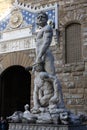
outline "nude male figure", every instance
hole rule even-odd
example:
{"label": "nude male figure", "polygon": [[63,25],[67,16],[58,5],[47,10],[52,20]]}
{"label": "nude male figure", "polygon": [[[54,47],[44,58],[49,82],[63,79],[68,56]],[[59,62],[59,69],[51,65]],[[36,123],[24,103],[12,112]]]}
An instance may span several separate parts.
{"label": "nude male figure", "polygon": [[[35,71],[34,90],[34,97],[33,95],[34,101],[34,107],[38,109],[39,107],[39,103],[42,107],[43,106],[47,105],[51,103],[55,103],[56,100],[58,103],[59,98],[59,94],[58,91],[60,91],[60,97],[62,98],[61,88],[58,88],[58,82],[55,72],[54,62],[54,58],[52,53],[49,47],[50,47],[50,45],[52,41],[53,31],[50,25],[47,25],[48,17],[46,13],[42,12],[40,12],[37,17],[37,25],[39,26],[40,30],[37,34],[36,41],[36,58],[35,63],[36,67],[34,66]],[[42,90],[43,90],[42,92],[43,94],[41,95],[41,91]],[[41,96],[41,98],[38,97],[38,95]],[[40,91],[40,95],[39,93]]]}

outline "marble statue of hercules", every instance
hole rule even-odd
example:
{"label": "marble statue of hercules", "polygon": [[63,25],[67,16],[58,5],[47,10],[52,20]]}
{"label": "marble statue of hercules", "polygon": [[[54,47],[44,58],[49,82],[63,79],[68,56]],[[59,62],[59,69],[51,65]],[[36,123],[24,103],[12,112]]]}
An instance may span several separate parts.
{"label": "marble statue of hercules", "polygon": [[[48,104],[49,104],[49,99],[51,103],[52,101],[54,102],[59,100],[57,100],[58,98],[58,88],[57,79],[55,75],[54,58],[52,53],[49,47],[50,47],[50,45],[52,41],[53,31],[50,25],[47,25],[48,17],[46,13],[42,12],[40,12],[37,17],[37,25],[39,26],[40,30],[41,31],[38,31],[36,39],[36,60],[35,62],[36,66],[35,71],[36,72],[35,75],[34,85],[35,83],[34,90],[34,97],[33,95],[34,101],[34,107],[37,108],[39,107],[39,103],[43,105],[41,106],[44,106]],[[38,97],[39,91],[37,90],[41,90],[44,89],[44,95],[42,99],[42,95],[38,100]],[[40,94],[41,96],[41,91]]]}
{"label": "marble statue of hercules", "polygon": [[50,51],[49,47],[51,43],[53,34],[53,30],[52,30],[51,26],[47,25],[47,22],[48,18],[46,14],[42,12],[38,14],[37,19],[37,25],[41,28],[39,32],[37,33],[36,42],[36,60],[35,62],[37,63],[44,62],[45,70],[47,72],[50,74],[55,75],[54,59],[54,58],[51,51]]}

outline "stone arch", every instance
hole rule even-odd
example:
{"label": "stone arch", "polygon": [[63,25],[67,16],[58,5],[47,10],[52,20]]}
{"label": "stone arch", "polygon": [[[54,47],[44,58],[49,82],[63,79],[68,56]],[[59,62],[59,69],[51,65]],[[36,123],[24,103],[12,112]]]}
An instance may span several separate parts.
{"label": "stone arch", "polygon": [[[13,70],[16,74],[19,73],[18,75],[22,73],[22,75],[29,74],[29,75],[25,77],[29,77],[30,74],[30,77],[29,82],[28,82],[28,78],[23,79],[27,81],[26,84],[23,85],[24,81],[23,82],[21,85],[25,86],[27,83],[29,83],[30,87],[29,93],[30,91],[29,95],[30,94],[29,96],[30,100],[29,99],[30,105],[31,106],[32,104],[31,103],[32,97],[33,87],[30,86],[34,86],[33,85],[33,75],[24,69],[25,67],[32,66],[34,59],[35,58],[31,57],[33,55],[29,55],[30,53],[23,51],[25,52],[21,51],[22,52],[16,52],[5,54],[3,54],[3,58],[1,62],[0,63],[0,71],[1,75],[3,79],[0,80],[3,82],[1,89],[4,88],[5,88],[6,91],[4,92],[7,92],[6,88],[8,88],[5,86],[11,86],[9,83],[8,81],[8,83],[4,85],[4,80],[7,80],[3,77],[5,76],[3,76],[2,75],[5,71],[7,75],[8,74],[10,75],[6,77],[10,77],[12,75],[13,77],[13,74],[9,72],[13,72],[10,70]],[[13,109],[17,108],[13,106]],[[6,109],[3,107],[2,107],[2,108]],[[22,72],[23,69],[23,74]],[[17,79],[19,78],[18,76]],[[20,77],[22,77],[21,75]],[[15,83],[13,84],[15,85]],[[18,87],[15,87],[17,88],[18,88]],[[2,106],[4,106],[3,104]],[[19,85],[16,85],[17,86]]]}
{"label": "stone arch", "polygon": [[16,65],[20,65],[24,67],[31,66],[32,66],[33,62],[33,58],[32,58],[28,55],[22,52],[12,52],[14,53],[10,53],[4,56],[2,62],[1,60],[2,69],[3,67],[2,71],[11,66]]}
{"label": "stone arch", "polygon": [[11,115],[16,111],[22,111],[24,110],[24,106],[27,102],[30,106],[31,94],[31,75],[27,70],[26,72],[25,68],[19,65],[14,65],[12,66],[11,66],[7,68],[1,73],[0,78],[0,115],[6,116],[10,116]]}
{"label": "stone arch", "polygon": [[[63,36],[62,37],[63,37],[63,41],[62,38],[61,39],[60,38],[60,43],[64,42],[63,43],[63,62],[65,65],[65,28],[69,25],[75,23],[77,23],[81,25],[81,34],[84,32],[82,31],[84,27],[84,22],[85,16],[82,11],[78,10],[73,10],[71,11],[66,11],[65,16],[61,18],[60,23],[60,30],[61,34],[63,34]],[[81,41],[83,41],[83,36],[82,34]]]}
{"label": "stone arch", "polygon": [[78,23],[83,24],[84,20],[84,15],[78,10],[79,11],[76,10],[72,10],[74,11],[69,11],[65,14],[67,15],[61,19],[60,23],[61,27],[64,27],[68,25],[69,24],[74,22],[75,24],[75,22]]}

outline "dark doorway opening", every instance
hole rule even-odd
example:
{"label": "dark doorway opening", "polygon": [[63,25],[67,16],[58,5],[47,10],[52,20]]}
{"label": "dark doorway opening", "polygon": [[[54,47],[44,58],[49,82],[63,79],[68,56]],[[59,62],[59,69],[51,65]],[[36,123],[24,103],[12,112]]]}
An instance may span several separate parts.
{"label": "dark doorway opening", "polygon": [[26,104],[30,104],[30,96],[31,80],[31,76],[29,72],[25,70],[25,68],[21,66],[17,65],[13,65],[15,66],[8,67],[6,70],[5,69],[2,73],[0,77],[0,115],[7,116],[11,115],[12,114],[16,111],[24,111],[24,105]]}

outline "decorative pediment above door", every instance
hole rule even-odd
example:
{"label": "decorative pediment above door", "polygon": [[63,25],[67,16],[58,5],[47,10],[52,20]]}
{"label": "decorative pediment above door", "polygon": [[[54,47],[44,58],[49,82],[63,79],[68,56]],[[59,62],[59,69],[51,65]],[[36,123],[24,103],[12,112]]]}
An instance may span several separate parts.
{"label": "decorative pediment above door", "polygon": [[14,3],[12,8],[9,14],[5,18],[0,21],[0,32],[6,31],[8,30],[19,29],[27,27],[29,27],[31,31],[31,33],[34,33],[35,32],[37,27],[35,21],[36,23],[35,19],[36,20],[37,13],[41,11],[45,11],[48,15],[48,20],[50,20],[54,23],[55,27],[53,28],[58,29],[58,4],[56,3],[43,6],[39,6],[39,7],[34,6],[32,7],[31,5],[23,3],[20,3],[16,0],[15,1],[15,3]]}

